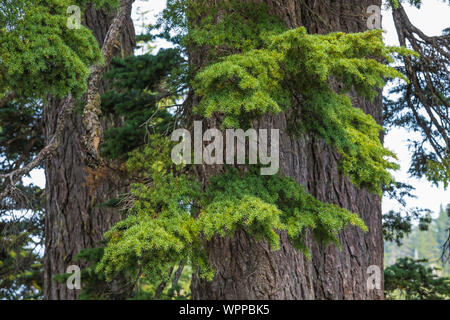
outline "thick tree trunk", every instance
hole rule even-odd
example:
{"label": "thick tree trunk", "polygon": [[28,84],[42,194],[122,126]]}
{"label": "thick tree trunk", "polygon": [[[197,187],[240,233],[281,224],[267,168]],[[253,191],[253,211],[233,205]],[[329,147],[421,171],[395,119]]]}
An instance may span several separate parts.
{"label": "thick tree trunk", "polygon": [[[78,253],[81,249],[98,247],[103,237],[103,233],[109,229],[119,219],[119,215],[115,210],[95,207],[103,202],[117,195],[119,190],[118,181],[103,180],[93,193],[85,180],[87,173],[87,159],[81,143],[82,125],[80,112],[75,112],[66,126],[62,141],[55,154],[45,163],[46,189],[45,243],[44,270],[44,298],[53,300],[58,299],[75,299],[80,291],[67,289],[66,283],[59,283],[51,279],[56,275],[65,273],[68,266],[73,265],[85,266],[73,260]],[[84,24],[92,30],[101,47],[114,14],[95,10],[89,5],[84,14]],[[51,98],[48,105],[44,110],[45,137],[47,141],[51,138],[56,127],[59,110],[61,106],[60,101]],[[135,44],[133,24],[130,17],[123,30],[122,45],[117,54],[130,55]],[[120,298],[120,289],[116,296]]]}
{"label": "thick tree trunk", "polygon": [[[270,251],[268,244],[256,241],[242,230],[233,238],[216,238],[207,244],[210,261],[217,271],[215,278],[212,282],[203,281],[194,276],[192,287],[192,295],[194,299],[383,299],[383,282],[380,289],[371,290],[367,287],[368,267],[374,265],[383,270],[383,245],[380,198],[365,191],[357,189],[344,177],[338,173],[337,155],[333,148],[309,135],[299,139],[286,134],[286,114],[273,117],[267,117],[257,122],[256,127],[280,129],[280,165],[283,173],[295,179],[319,200],[337,204],[361,215],[369,229],[367,234],[353,227],[341,232],[340,239],[342,246],[341,251],[334,245],[323,247],[309,240],[312,257],[310,261],[290,245],[285,234],[281,234],[281,250],[274,252]],[[265,0],[273,12],[284,20],[290,28],[305,26],[309,33],[327,33],[335,31],[352,32],[366,31],[367,9],[370,5],[381,5],[381,0]],[[382,120],[382,109],[380,96],[372,102],[354,97],[355,105],[372,115],[380,124]],[[202,54],[192,58],[201,64]]]}

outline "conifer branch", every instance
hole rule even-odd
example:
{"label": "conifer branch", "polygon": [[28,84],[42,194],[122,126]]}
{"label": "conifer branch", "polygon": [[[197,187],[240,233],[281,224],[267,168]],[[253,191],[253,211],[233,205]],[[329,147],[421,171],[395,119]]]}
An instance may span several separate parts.
{"label": "conifer branch", "polygon": [[[89,135],[88,140],[94,151],[93,155],[97,155],[97,148],[98,144],[96,140],[101,138],[101,125],[99,120],[100,110],[100,103],[99,88],[104,71],[108,68],[112,59],[114,48],[119,40],[120,32],[134,0],[122,0],[120,4],[120,8],[110,27],[106,36],[101,50],[105,61],[90,68],[90,74],[87,81],[88,85],[86,103],[83,114],[83,122],[89,124],[85,127]],[[0,199],[4,198],[14,191],[16,183],[25,175],[38,166],[45,160],[53,154],[60,144],[61,140],[67,120],[72,115],[75,105],[75,101],[70,93],[64,100],[58,119],[56,129],[48,144],[40,151],[33,160],[23,167],[4,174],[0,174],[0,179],[7,184],[4,189],[0,194]],[[12,92],[0,101],[0,106],[2,106],[15,98],[15,92]]]}

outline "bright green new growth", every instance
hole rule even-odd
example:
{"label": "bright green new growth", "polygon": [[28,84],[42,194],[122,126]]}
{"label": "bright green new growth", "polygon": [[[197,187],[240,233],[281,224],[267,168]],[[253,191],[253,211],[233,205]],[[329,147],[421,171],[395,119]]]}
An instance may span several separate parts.
{"label": "bright green new growth", "polygon": [[[227,18],[216,25],[205,24],[209,33],[194,30],[192,38],[197,45],[208,45],[229,54],[214,61],[199,72],[193,80],[193,86],[196,92],[202,99],[196,110],[207,118],[216,113],[224,114],[223,127],[247,127],[252,119],[268,114],[277,114],[293,108],[294,133],[312,133],[336,147],[342,157],[341,168],[344,174],[350,177],[352,183],[360,187],[365,187],[372,192],[381,194],[381,184],[389,185],[393,179],[387,170],[399,167],[388,158],[396,158],[393,153],[383,147],[378,135],[382,129],[371,116],[366,114],[357,106],[353,105],[348,93],[353,90],[361,96],[370,99],[378,94],[377,89],[384,87],[386,78],[404,77],[400,72],[377,61],[392,62],[392,53],[411,54],[407,49],[386,47],[382,40],[381,31],[377,30],[356,34],[333,33],[326,35],[308,35],[304,27],[281,32],[276,35],[265,30],[275,24],[261,13],[255,38],[244,41],[245,32],[239,33],[234,37],[228,33],[234,30]],[[240,53],[231,54],[233,45]],[[239,25],[239,19],[234,17],[235,24]],[[236,46],[236,43],[246,44]]]}
{"label": "bright green new growth", "polygon": [[[70,93],[76,96],[82,94],[86,88],[86,81],[89,74],[89,66],[101,60],[101,53],[97,42],[90,30],[83,26],[79,29],[69,29],[66,24],[71,14],[67,14],[67,8],[74,3],[68,0],[40,0],[26,1],[20,0],[0,7],[0,92],[14,91],[21,97],[41,97],[49,94],[57,96],[64,96]],[[100,1],[98,5],[103,5],[117,1]]]}
{"label": "bright green new growth", "polygon": [[[103,258],[97,269],[111,278],[120,271],[141,269],[146,276],[156,280],[165,275],[170,267],[184,260],[201,269],[203,276],[212,277],[213,272],[207,261],[203,244],[214,236],[232,236],[236,231],[243,229],[257,239],[267,241],[273,250],[279,248],[279,231],[286,231],[292,244],[305,254],[309,254],[305,239],[306,231],[311,230],[316,240],[326,244],[332,242],[339,245],[338,232],[350,224],[368,230],[359,216],[334,205],[320,202],[306,192],[304,188],[290,178],[278,176],[259,176],[256,169],[244,173],[232,168],[212,178],[206,191],[202,192],[200,186],[193,178],[179,173],[178,169],[167,166],[171,145],[166,139],[153,136],[153,144],[131,154],[126,167],[129,171],[147,182],[134,184],[131,191],[134,198],[126,219],[115,225],[106,235],[108,242]],[[153,165],[143,165],[142,159]]]}
{"label": "bright green new growth", "polygon": [[240,172],[236,169],[230,169],[224,173],[211,179],[208,188],[199,203],[202,209],[199,218],[202,231],[209,240],[214,234],[231,235],[238,228],[243,227],[249,232],[260,239],[265,238],[274,250],[279,248],[279,239],[276,230],[286,230],[292,243],[306,255],[308,255],[304,236],[307,230],[311,230],[318,241],[327,244],[332,242],[339,246],[338,232],[349,224],[357,226],[367,231],[363,221],[355,214],[331,204],[324,203],[319,201],[305,191],[304,187],[290,178],[278,175],[272,176],[260,176],[255,169],[248,172]]}

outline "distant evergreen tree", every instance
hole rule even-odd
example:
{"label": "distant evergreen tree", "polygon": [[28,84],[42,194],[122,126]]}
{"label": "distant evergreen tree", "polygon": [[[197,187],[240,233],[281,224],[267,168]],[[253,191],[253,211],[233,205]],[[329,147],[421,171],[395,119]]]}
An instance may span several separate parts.
{"label": "distant evergreen tree", "polygon": [[424,300],[450,299],[450,277],[440,277],[436,275],[436,269],[432,267],[427,267],[422,264],[428,260],[417,260],[407,257],[401,258],[394,264],[386,269],[384,273],[385,277],[385,290],[387,298],[391,299]]}
{"label": "distant evergreen tree", "polygon": [[[112,68],[104,77],[110,81],[111,90],[102,95],[102,111],[107,115],[113,116],[117,121],[119,125],[106,131],[104,137],[104,142],[102,146],[103,154],[112,159],[124,158],[131,151],[144,144],[149,135],[157,133],[164,134],[170,133],[173,127],[174,115],[167,109],[176,103],[176,98],[182,94],[183,88],[177,75],[183,66],[183,60],[178,49],[160,50],[156,55],[149,53],[137,56],[132,56],[122,59],[116,59],[111,63]],[[161,105],[161,99],[167,104]]]}
{"label": "distant evergreen tree", "polygon": [[[13,192],[8,193],[7,197],[0,199],[0,299],[33,299],[42,297],[42,251],[44,243],[43,233],[44,223],[44,193],[40,187],[33,185],[24,185],[22,180],[17,183]],[[6,173],[23,166],[30,162],[44,145],[43,129],[41,120],[43,100],[34,97],[12,100],[0,107],[0,173]]]}
{"label": "distant evergreen tree", "polygon": [[450,223],[450,219],[446,211],[441,205],[441,209],[437,218],[431,220],[428,231],[424,231],[418,226],[412,227],[410,234],[402,240],[400,244],[394,241],[385,241],[385,267],[392,265],[400,258],[408,257],[426,260],[424,264],[430,267],[436,268],[436,273],[444,275],[450,275],[450,266],[447,260],[440,257],[448,255],[448,248],[444,247],[448,237],[448,230]]}

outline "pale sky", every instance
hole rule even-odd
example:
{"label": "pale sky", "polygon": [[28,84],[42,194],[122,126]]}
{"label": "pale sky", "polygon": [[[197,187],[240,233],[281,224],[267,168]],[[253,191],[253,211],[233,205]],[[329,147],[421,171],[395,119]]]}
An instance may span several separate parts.
{"label": "pale sky", "polygon": [[[415,179],[409,178],[407,173],[410,162],[410,154],[407,147],[407,140],[412,136],[406,129],[392,129],[385,138],[385,146],[397,154],[401,169],[393,174],[398,181],[409,183],[416,188],[415,193],[418,199],[412,199],[408,200],[408,204],[411,208],[416,206],[429,209],[438,214],[441,203],[445,207],[450,201],[450,190],[445,190],[442,186],[438,189],[425,179]],[[431,36],[441,34],[443,29],[449,27],[450,6],[444,3],[440,0],[425,0],[420,10],[413,7],[405,6],[405,9],[412,23],[426,34]],[[386,31],[385,36],[385,43],[392,45],[398,45],[398,41],[391,12],[383,12],[383,29]],[[388,199],[383,199],[383,213],[391,209],[396,207],[396,203]]]}
{"label": "pale sky", "polygon": [[[400,181],[408,183],[416,188],[417,199],[410,199],[407,204],[411,207],[417,206],[429,209],[437,213],[441,204],[445,205],[450,202],[450,190],[444,190],[443,187],[438,188],[433,186],[425,179],[418,180],[408,177],[407,171],[409,167],[410,155],[407,146],[407,140],[410,135],[405,129],[396,129],[389,132],[385,139],[385,145],[397,154],[401,167],[400,171],[395,172],[394,176]],[[424,4],[420,10],[409,7],[405,7],[408,14],[413,24],[429,35],[435,35],[440,34],[443,29],[447,27],[450,15],[450,6],[444,3],[440,0],[425,0]],[[164,9],[166,0],[151,0],[149,1],[137,1],[133,7],[133,16],[137,30],[142,24],[141,18],[144,18],[145,23],[154,23],[156,15]],[[383,28],[385,31],[385,37],[386,43],[393,45],[398,44],[394,26],[390,12],[383,11]],[[42,187],[45,185],[45,178],[42,170],[34,170],[31,174],[31,178],[26,178],[25,183],[32,182]],[[396,203],[387,199],[383,199],[383,213],[396,207]],[[159,47],[165,47],[169,45],[163,41],[159,41],[155,44]],[[144,16],[138,13],[145,12]]]}

